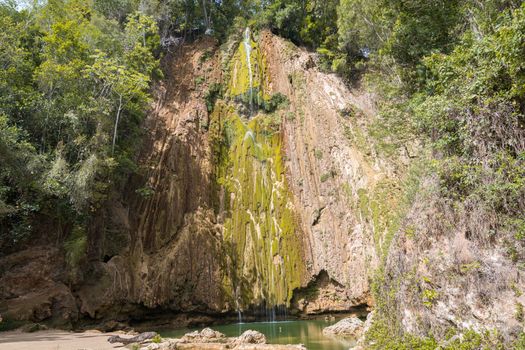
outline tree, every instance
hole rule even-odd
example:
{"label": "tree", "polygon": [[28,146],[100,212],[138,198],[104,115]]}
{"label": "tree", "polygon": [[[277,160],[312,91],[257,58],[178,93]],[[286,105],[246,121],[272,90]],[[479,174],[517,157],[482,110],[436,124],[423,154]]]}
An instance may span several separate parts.
{"label": "tree", "polygon": [[[116,112],[113,134],[111,153],[114,153],[119,123],[123,109],[132,107],[145,108],[149,100],[148,88],[151,80],[150,76],[158,67],[158,61],[153,58],[151,50],[155,48],[158,42],[157,27],[151,17],[136,13],[129,17],[125,30],[124,41],[124,59],[109,57],[104,53],[98,50],[91,58],[95,61],[84,70],[86,76],[94,78],[99,88],[98,98],[108,98],[114,102]],[[153,41],[149,39],[153,37]]]}

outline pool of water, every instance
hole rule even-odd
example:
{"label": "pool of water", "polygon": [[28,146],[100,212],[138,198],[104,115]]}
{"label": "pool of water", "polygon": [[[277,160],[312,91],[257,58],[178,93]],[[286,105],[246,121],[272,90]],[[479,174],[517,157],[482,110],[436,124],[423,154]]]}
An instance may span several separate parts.
{"label": "pool of water", "polygon": [[[310,350],[347,350],[350,346],[355,345],[354,341],[329,337],[322,335],[322,329],[335,323],[337,321],[310,320],[303,320],[297,321],[264,322],[242,323],[209,327],[230,337],[237,336],[247,330],[255,330],[264,334],[269,344],[304,344]],[[160,336],[178,338],[190,331],[199,330],[203,328],[198,328],[194,329],[160,330]]]}

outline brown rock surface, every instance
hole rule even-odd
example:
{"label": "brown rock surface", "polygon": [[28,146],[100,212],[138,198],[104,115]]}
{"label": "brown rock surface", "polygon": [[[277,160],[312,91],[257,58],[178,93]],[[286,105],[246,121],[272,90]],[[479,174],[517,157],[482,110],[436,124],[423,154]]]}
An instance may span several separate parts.
{"label": "brown rock surface", "polygon": [[[99,321],[112,320],[116,323],[107,329],[119,329],[129,318],[143,319],[153,311],[199,313],[202,318],[234,310],[232,287],[224,283],[232,264],[224,252],[230,242],[223,242],[223,230],[217,209],[217,185],[214,178],[213,149],[208,133],[209,117],[205,99],[208,87],[221,81],[221,58],[216,43],[208,37],[178,48],[163,60],[166,79],[155,89],[156,101],[144,123],[145,135],[138,160],[139,171],[128,183],[121,196],[117,195],[94,217],[88,233],[87,258],[74,278],[67,272],[61,245],[36,247],[0,259],[0,313],[35,322],[51,319],[74,321],[80,317]],[[326,279],[306,300],[300,311],[307,313],[320,313],[333,310],[343,311],[358,305],[371,304],[368,281],[376,260],[368,223],[363,221],[355,207],[358,190],[371,187],[388,173],[380,162],[350,142],[346,133],[357,126],[342,116],[348,101],[366,114],[374,113],[366,94],[352,94],[337,77],[318,71],[312,55],[264,31],[260,36],[261,49],[266,61],[268,92],[286,94],[294,118],[283,118],[281,129],[286,173],[296,212],[298,232],[306,244],[300,255],[309,279],[315,282],[321,277]],[[274,265],[279,266],[285,259],[279,255],[271,257]]]}
{"label": "brown rock surface", "polygon": [[372,187],[379,179],[386,176],[380,165],[352,144],[346,135],[347,130],[356,127],[340,115],[349,102],[365,113],[374,114],[374,108],[366,94],[352,94],[336,76],[320,72],[315,66],[310,53],[294,47],[286,41],[266,32],[262,34],[261,42],[267,57],[272,91],[284,93],[289,98],[294,118],[285,118],[284,133],[290,182],[296,201],[304,232],[309,243],[307,265],[313,279],[323,271],[341,288],[333,288],[339,302],[320,301],[315,309],[330,310],[333,305],[335,309],[345,309],[370,302],[368,278],[375,265],[374,245],[363,221],[353,205],[359,189]]}
{"label": "brown rock surface", "polygon": [[15,253],[0,259],[0,312],[4,319],[19,320],[27,320],[33,322],[38,322],[53,317],[63,326],[67,326],[71,320],[76,320],[77,314],[75,300],[70,290],[63,282],[65,278],[64,260],[58,249],[51,246],[39,246]]}
{"label": "brown rock surface", "polygon": [[363,334],[364,326],[364,322],[359,319],[360,318],[354,317],[348,317],[350,318],[345,318],[339,321],[335,324],[330,326],[323,329],[323,334],[325,335],[346,337],[359,338]]}

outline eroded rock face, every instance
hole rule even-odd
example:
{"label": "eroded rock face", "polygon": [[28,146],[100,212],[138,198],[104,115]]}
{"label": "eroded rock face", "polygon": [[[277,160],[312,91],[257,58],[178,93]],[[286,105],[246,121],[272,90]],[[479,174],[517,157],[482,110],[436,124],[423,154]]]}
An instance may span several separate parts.
{"label": "eroded rock face", "polygon": [[407,216],[405,225],[396,236],[392,245],[386,267],[385,293],[390,293],[392,304],[397,310],[396,314],[405,331],[419,335],[427,335],[430,329],[436,337],[441,338],[451,326],[460,330],[474,330],[478,332],[496,329],[506,339],[515,338],[523,329],[523,324],[516,316],[519,305],[525,305],[525,276],[507,255],[503,237],[488,241],[482,236],[492,230],[490,212],[483,212],[484,208],[467,208],[457,205],[453,208],[445,201],[436,196],[438,184],[431,179],[424,183],[426,190],[420,193]]}
{"label": "eroded rock face", "polygon": [[326,335],[331,336],[350,337],[356,339],[360,337],[363,333],[364,327],[364,322],[358,318],[354,316],[355,317],[351,317],[343,319],[331,326],[327,327],[323,329],[323,334]]}
{"label": "eroded rock face", "polygon": [[347,309],[352,306],[372,303],[369,292],[368,278],[376,263],[376,253],[369,224],[362,217],[356,207],[359,190],[373,188],[378,181],[388,176],[388,170],[365,149],[357,147],[351,136],[359,126],[342,115],[342,111],[350,105],[366,113],[373,114],[374,108],[367,96],[352,94],[337,77],[320,72],[316,67],[310,54],[269,33],[262,33],[261,43],[266,53],[272,90],[286,95],[290,100],[292,117],[284,118],[284,135],[290,184],[301,221],[301,227],[307,240],[306,259],[310,279],[314,280],[323,270],[335,283],[332,289],[340,303],[328,302],[329,298],[325,293],[317,303],[310,301],[310,310],[329,309],[331,305],[338,309]]}
{"label": "eroded rock face", "polygon": [[[275,113],[280,119],[269,137],[266,122],[253,123],[251,131],[238,124],[236,129],[231,124],[245,117],[237,109],[234,95],[216,103],[213,114],[208,110],[214,103],[209,94],[214,84],[228,85],[229,94],[240,89],[244,78],[222,77],[221,59],[242,59],[242,50],[236,55],[220,57],[216,43],[208,38],[180,47],[164,60],[166,80],[156,88],[156,101],[144,124],[145,135],[138,160],[139,171],[129,181],[122,195],[115,195],[97,215],[89,229],[86,259],[74,278],[68,274],[61,247],[37,247],[28,251],[25,259],[14,255],[0,259],[0,266],[6,266],[0,275],[0,313],[7,311],[35,322],[52,318],[75,321],[80,317],[99,321],[114,320],[117,328],[131,318],[142,319],[152,311],[219,315],[241,308],[255,307],[264,302],[287,305],[294,293],[322,275],[324,283],[316,284],[317,291],[299,303],[301,311],[307,314],[346,310],[359,305],[371,304],[368,279],[376,263],[374,244],[369,226],[356,207],[360,189],[369,189],[390,173],[372,154],[358,148],[346,135],[358,126],[344,116],[348,101],[365,111],[374,112],[365,95],[352,95],[340,80],[317,70],[313,56],[264,31],[253,59],[256,86],[266,97],[281,92],[289,101],[289,106]],[[245,74],[242,62],[233,62],[233,71]],[[232,139],[227,127],[245,132]],[[230,153],[224,166],[223,151]],[[225,147],[224,140],[233,142]]]}
{"label": "eroded rock face", "polygon": [[[221,229],[217,222],[213,204],[214,199],[212,171],[212,155],[206,127],[209,123],[208,112],[204,98],[207,88],[220,79],[215,53],[216,43],[208,38],[185,46],[165,59],[163,64],[168,78],[156,89],[157,99],[144,124],[146,134],[138,161],[140,169],[139,174],[130,179],[129,188],[122,200],[127,210],[125,218],[129,223],[129,244],[103,264],[99,264],[99,275],[92,279],[98,283],[85,284],[78,290],[82,311],[95,318],[100,314],[111,313],[112,305],[125,303],[143,305],[148,308],[164,308],[172,310],[189,312],[202,311],[219,313],[230,308],[225,300],[222,283],[224,275]],[[208,52],[213,54],[210,60],[201,59]],[[120,223],[111,221],[112,227],[122,227]],[[204,76],[205,80],[198,87],[196,82]]]}
{"label": "eroded rock face", "polygon": [[39,246],[12,254],[0,260],[0,312],[5,320],[20,320],[38,322],[52,318],[56,321],[56,326],[71,327],[71,323],[77,319],[78,313],[74,296],[69,288],[64,283],[67,277],[63,258],[59,249],[52,246]]}
{"label": "eroded rock face", "polygon": [[349,297],[346,292],[346,287],[328,276],[327,272],[323,270],[309,282],[306,287],[297,289],[291,302],[293,308],[303,315],[309,315],[324,314],[332,312],[344,312],[361,304],[361,299],[354,300]]}

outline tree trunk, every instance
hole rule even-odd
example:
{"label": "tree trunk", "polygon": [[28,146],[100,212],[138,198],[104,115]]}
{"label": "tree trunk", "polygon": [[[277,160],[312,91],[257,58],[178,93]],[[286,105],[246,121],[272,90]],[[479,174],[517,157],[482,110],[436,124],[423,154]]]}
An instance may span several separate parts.
{"label": "tree trunk", "polygon": [[120,95],[119,98],[119,105],[118,109],[115,123],[114,130],[112,145],[112,155],[114,154],[114,150],[116,141],[118,124],[120,116],[120,114],[122,110],[122,95]]}
{"label": "tree trunk", "polygon": [[210,24],[209,21],[206,8],[206,1],[204,0],[202,0],[202,4],[203,8],[205,21],[206,27],[206,29],[209,29]]}

